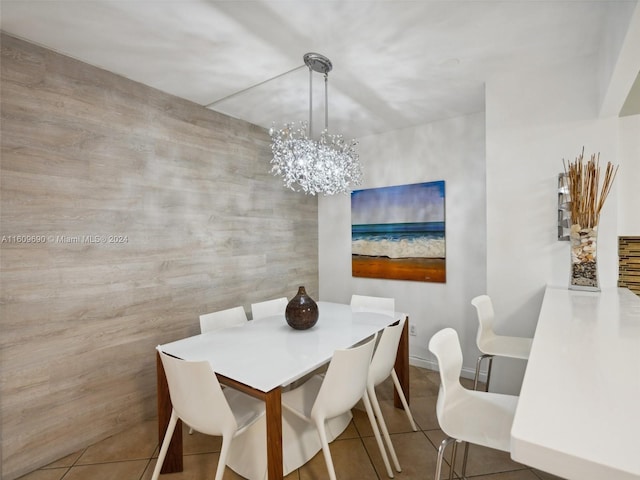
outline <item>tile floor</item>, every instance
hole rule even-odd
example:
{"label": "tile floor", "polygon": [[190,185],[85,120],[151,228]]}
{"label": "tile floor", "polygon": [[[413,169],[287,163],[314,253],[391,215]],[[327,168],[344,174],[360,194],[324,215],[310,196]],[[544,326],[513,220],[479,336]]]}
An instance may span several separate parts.
{"label": "tile floor", "polygon": [[[158,452],[157,425],[154,418],[119,434],[87,447],[25,476],[19,480],[150,480],[155,465]],[[390,380],[379,386],[377,392],[389,430],[403,470],[394,477],[399,480],[429,480],[434,478],[437,448],[444,435],[438,427],[435,410],[439,381],[439,373],[411,366],[411,409],[419,430],[413,432],[403,411],[393,408],[393,388]],[[364,409],[358,406],[353,410],[354,418],[343,434],[330,445],[337,476],[341,480],[385,480],[387,476]],[[466,477],[476,480],[550,480],[558,478],[512,461],[507,453],[471,445]],[[221,443],[219,438],[206,436],[196,432],[192,435],[187,434],[188,429],[183,427],[184,443],[184,471],[180,473],[161,475],[160,480],[196,480],[213,479]],[[320,451],[313,459],[301,468],[287,476],[287,480],[319,480],[328,478],[322,454]],[[225,480],[243,479],[228,468],[224,476]],[[459,448],[458,461],[454,470],[456,479],[460,471],[462,452]],[[449,470],[447,464],[443,469],[443,478],[448,478]],[[471,382],[463,381],[469,389]]]}

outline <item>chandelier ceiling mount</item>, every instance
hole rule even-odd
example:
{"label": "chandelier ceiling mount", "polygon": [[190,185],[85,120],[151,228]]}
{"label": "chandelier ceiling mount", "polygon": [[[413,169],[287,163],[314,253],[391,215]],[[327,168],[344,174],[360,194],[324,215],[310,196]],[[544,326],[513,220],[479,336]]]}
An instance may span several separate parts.
{"label": "chandelier ceiling mount", "polygon": [[[309,69],[310,76],[309,87],[309,122],[301,122],[297,128],[293,123],[285,124],[282,129],[271,128],[269,133],[272,139],[272,173],[283,177],[284,184],[287,188],[313,195],[321,193],[325,195],[350,192],[352,187],[361,184],[362,173],[356,148],[357,143],[355,139],[345,143],[342,135],[328,134],[328,74],[332,69],[332,62],[326,57],[317,53],[306,53],[303,57],[304,63]],[[312,139],[312,126],[313,112],[312,85],[314,72],[324,74],[325,92],[325,126],[318,140]]]}

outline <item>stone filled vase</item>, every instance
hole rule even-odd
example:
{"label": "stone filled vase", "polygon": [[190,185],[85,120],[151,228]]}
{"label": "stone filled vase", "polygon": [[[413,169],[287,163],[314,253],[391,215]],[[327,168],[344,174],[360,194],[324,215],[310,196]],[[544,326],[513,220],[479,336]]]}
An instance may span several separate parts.
{"label": "stone filled vase", "polygon": [[288,324],[293,328],[299,330],[304,330],[313,327],[317,322],[319,314],[316,302],[310,297],[307,294],[304,286],[300,286],[297,293],[288,304],[285,311],[285,317]]}
{"label": "stone filled vase", "polygon": [[579,225],[573,224],[570,231],[571,259],[571,270],[570,289],[581,290],[600,291],[599,286],[597,264],[597,226],[590,228],[583,228]]}

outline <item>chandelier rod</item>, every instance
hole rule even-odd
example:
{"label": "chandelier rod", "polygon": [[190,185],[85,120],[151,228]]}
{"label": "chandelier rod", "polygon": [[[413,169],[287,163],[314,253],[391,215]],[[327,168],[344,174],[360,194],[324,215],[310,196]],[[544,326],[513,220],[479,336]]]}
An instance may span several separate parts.
{"label": "chandelier rod", "polygon": [[324,73],[325,89],[325,130],[329,131],[328,130],[328,73]]}
{"label": "chandelier rod", "polygon": [[[311,137],[313,133],[313,116],[312,112],[313,108],[313,102],[312,98],[313,94],[313,70],[311,66],[309,66],[309,75],[310,73],[309,82],[309,137]],[[325,100],[325,130],[328,130],[328,73],[324,72]]]}
{"label": "chandelier rod", "polygon": [[228,95],[205,105],[205,108],[208,108],[216,104],[241,94],[245,93],[250,90],[260,86],[281,77],[291,73],[300,69],[307,65],[303,64],[287,71],[253,85],[241,90]]}
{"label": "chandelier rod", "polygon": [[313,94],[313,71],[324,74],[325,90],[325,130],[328,130],[328,74],[332,69],[332,62],[325,56],[317,53],[309,52],[303,56],[304,63],[308,66],[310,75],[309,86],[309,114],[308,133],[309,137],[312,137],[313,116],[312,112],[313,106],[313,102],[312,98]]}
{"label": "chandelier rod", "polygon": [[309,130],[308,134],[310,139],[313,134],[313,113],[312,115],[313,103],[312,99],[313,93],[313,71],[311,65],[308,65],[309,71]]}
{"label": "chandelier rod", "polygon": [[[329,131],[329,74],[325,72],[324,77],[324,129]],[[309,67],[309,137],[313,136],[313,71],[311,67]]]}

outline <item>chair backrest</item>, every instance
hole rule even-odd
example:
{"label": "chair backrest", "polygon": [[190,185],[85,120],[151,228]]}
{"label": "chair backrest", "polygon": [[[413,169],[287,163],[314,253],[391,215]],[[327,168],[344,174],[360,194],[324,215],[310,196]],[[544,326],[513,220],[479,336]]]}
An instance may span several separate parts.
{"label": "chair backrest", "polygon": [[386,327],[383,331],[374,352],[369,371],[369,380],[376,386],[389,377],[395,364],[399,342],[406,319],[404,317],[398,324]]}
{"label": "chair backrest", "polygon": [[351,306],[353,311],[362,311],[383,313],[392,315],[395,311],[395,302],[394,298],[379,297],[358,295],[352,295],[351,300]]}
{"label": "chair backrest", "polygon": [[480,350],[483,351],[482,345],[484,344],[496,336],[493,330],[494,318],[494,311],[491,299],[488,295],[481,295],[471,299],[471,304],[476,308],[479,326],[476,338],[477,345]]}
{"label": "chair backrest", "polygon": [[224,310],[201,315],[199,316],[201,333],[202,333],[236,325],[240,325],[247,321],[247,317],[244,308],[240,306]]}
{"label": "chair backrest", "polygon": [[428,348],[436,357],[438,362],[441,381],[440,390],[436,408],[442,428],[442,413],[446,410],[446,406],[456,398],[463,388],[460,382],[460,375],[463,362],[463,358],[457,332],[451,328],[445,328],[436,333],[430,340]]}
{"label": "chair backrest", "polygon": [[251,304],[252,315],[252,319],[254,320],[271,316],[278,315],[284,315],[288,301],[286,297],[283,297],[275,299]]}
{"label": "chair backrest", "polygon": [[372,339],[356,347],[344,350],[336,350],[333,355],[319,391],[311,411],[311,418],[329,419],[348,411],[364,396],[367,383],[368,371],[376,339],[376,335]]}
{"label": "chair backrest", "polygon": [[166,355],[158,345],[157,349],[160,355],[164,369],[173,408],[179,417],[191,427],[205,434],[217,436],[231,434],[237,429],[237,423],[233,413],[222,391],[221,387],[211,366],[207,361],[187,361]]}

